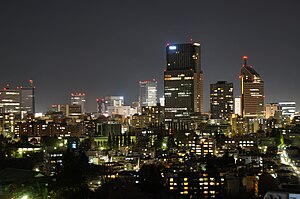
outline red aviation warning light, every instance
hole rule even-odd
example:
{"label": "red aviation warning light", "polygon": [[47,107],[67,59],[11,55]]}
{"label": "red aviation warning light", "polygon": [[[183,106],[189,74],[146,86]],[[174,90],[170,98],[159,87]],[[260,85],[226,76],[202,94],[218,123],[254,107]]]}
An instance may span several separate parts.
{"label": "red aviation warning light", "polygon": [[33,87],[33,80],[31,78],[29,81],[31,87]]}
{"label": "red aviation warning light", "polygon": [[243,56],[244,65],[242,66],[246,67],[247,66],[247,62],[248,56]]}

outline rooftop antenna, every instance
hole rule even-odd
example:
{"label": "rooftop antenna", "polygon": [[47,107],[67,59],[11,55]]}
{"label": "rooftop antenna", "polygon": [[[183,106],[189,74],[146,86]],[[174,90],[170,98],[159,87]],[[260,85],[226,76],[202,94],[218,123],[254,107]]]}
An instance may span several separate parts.
{"label": "rooftop antenna", "polygon": [[247,62],[248,56],[243,56],[243,60],[244,62],[243,66],[246,67],[247,66]]}

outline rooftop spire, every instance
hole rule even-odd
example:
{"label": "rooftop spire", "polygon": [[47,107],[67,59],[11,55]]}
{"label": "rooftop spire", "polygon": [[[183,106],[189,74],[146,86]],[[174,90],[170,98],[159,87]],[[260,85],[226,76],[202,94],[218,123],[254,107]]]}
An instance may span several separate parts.
{"label": "rooftop spire", "polygon": [[243,66],[246,67],[247,65],[248,56],[243,56],[244,64]]}
{"label": "rooftop spire", "polygon": [[243,66],[246,67],[247,65],[247,61],[248,57],[247,56],[243,56],[243,62],[244,62]]}

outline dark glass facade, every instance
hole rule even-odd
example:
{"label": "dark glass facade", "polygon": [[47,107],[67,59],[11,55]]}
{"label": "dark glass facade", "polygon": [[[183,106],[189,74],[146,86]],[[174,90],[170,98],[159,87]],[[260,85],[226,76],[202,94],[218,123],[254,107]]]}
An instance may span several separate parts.
{"label": "dark glass facade", "polygon": [[218,81],[217,83],[213,84],[210,85],[210,106],[211,118],[214,119],[219,119],[228,121],[230,120],[230,116],[233,112],[233,83],[229,83],[225,81]]}
{"label": "dark glass facade", "polygon": [[164,86],[165,108],[165,122],[178,122],[177,119],[187,117],[194,112],[203,112],[203,74],[201,68],[201,51],[199,43],[187,43],[185,44],[177,44],[167,45],[166,49],[167,59],[167,65],[166,69],[164,73]]}

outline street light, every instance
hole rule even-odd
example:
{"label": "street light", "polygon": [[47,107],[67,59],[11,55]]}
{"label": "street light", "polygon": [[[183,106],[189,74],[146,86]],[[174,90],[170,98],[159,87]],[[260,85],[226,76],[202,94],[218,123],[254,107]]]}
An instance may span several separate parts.
{"label": "street light", "polygon": [[23,195],[21,199],[29,199],[28,195],[24,195],[24,197]]}

